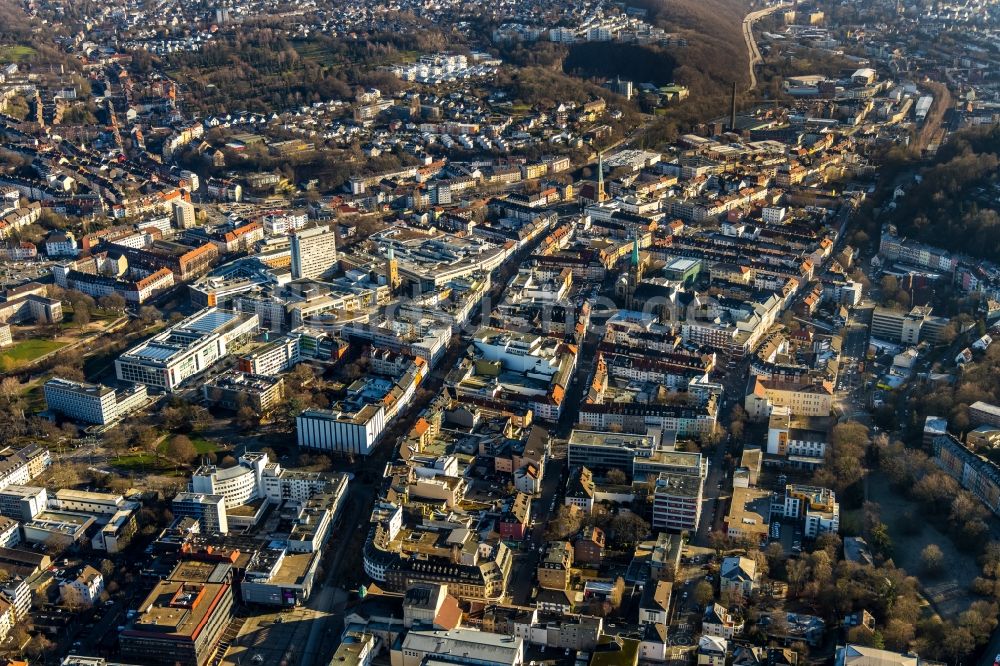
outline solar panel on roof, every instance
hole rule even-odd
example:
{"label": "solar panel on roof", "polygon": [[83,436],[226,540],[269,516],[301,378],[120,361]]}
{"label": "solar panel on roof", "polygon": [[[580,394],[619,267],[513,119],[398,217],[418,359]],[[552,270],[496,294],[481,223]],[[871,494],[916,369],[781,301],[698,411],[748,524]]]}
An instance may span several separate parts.
{"label": "solar panel on roof", "polygon": [[154,360],[165,360],[169,358],[177,352],[177,348],[151,344],[143,348],[136,353],[136,356]]}
{"label": "solar panel on roof", "polygon": [[217,310],[208,313],[198,318],[185,327],[191,330],[206,333],[216,330],[236,317],[235,313]]}

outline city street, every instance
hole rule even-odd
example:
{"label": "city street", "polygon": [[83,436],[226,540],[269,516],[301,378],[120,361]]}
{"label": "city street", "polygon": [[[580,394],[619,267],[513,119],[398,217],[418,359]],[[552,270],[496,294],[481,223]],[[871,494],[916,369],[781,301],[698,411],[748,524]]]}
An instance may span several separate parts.
{"label": "city street", "polygon": [[[538,552],[538,547],[543,547],[546,542],[544,534],[549,517],[557,511],[561,497],[559,491],[564,485],[567,470],[565,454],[552,458],[547,465],[540,496],[534,499],[532,505],[531,518],[537,522],[529,531],[528,537],[516,551],[508,585],[508,596],[515,605],[530,605],[533,582],[537,566],[542,554]],[[554,511],[549,510],[554,506]]]}

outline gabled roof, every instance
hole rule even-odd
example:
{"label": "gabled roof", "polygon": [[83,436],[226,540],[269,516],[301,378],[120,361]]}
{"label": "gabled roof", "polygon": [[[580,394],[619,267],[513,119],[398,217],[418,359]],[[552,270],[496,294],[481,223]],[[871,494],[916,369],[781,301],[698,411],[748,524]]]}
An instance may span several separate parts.
{"label": "gabled roof", "polygon": [[917,666],[921,663],[917,656],[901,654],[859,645],[850,644],[838,649],[836,666]]}

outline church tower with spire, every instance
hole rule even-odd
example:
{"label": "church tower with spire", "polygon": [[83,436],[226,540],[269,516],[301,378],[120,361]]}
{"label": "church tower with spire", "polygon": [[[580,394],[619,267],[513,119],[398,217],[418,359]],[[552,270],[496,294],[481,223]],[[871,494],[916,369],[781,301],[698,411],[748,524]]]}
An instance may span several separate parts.
{"label": "church tower with spire", "polygon": [[644,265],[640,253],[640,248],[638,235],[633,235],[631,251],[629,255],[628,268],[627,272],[620,275],[615,287],[615,292],[620,304],[624,307],[631,309],[635,306],[634,295],[643,277]]}
{"label": "church tower with spire", "polygon": [[598,154],[598,176],[596,196],[597,203],[603,202],[607,200],[607,195],[605,191],[603,168],[603,153],[599,151]]}
{"label": "church tower with spire", "polygon": [[634,235],[631,254],[631,263],[630,270],[633,275],[633,288],[642,280],[643,274],[643,263],[641,262],[639,240],[638,235]]}

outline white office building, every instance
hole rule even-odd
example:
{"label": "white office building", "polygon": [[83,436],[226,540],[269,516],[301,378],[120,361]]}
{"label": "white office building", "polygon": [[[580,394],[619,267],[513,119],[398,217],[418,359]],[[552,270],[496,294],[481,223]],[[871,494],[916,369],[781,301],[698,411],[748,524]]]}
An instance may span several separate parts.
{"label": "white office building", "polygon": [[488,664],[495,666],[519,666],[525,663],[525,642],[523,638],[485,632],[472,629],[459,628],[450,630],[412,630],[406,633],[400,645],[392,648],[392,662],[401,666],[417,666],[428,663],[445,663]]}
{"label": "white office building", "polygon": [[704,485],[704,478],[699,475],[664,472],[659,474],[655,482],[652,518],[652,526],[656,529],[676,532],[689,531],[693,532],[697,530],[700,522],[700,516]]}
{"label": "white office building", "polygon": [[44,487],[27,486],[14,484],[7,486],[0,491],[0,515],[5,516],[23,522],[28,522],[32,520],[45,510],[48,502],[47,492]]}
{"label": "white office building", "polygon": [[204,371],[232,352],[232,348],[255,333],[258,327],[258,318],[256,314],[244,314],[210,307],[202,310],[146,341],[123,353],[115,362],[117,376],[119,380],[143,384],[171,392],[186,380]]}
{"label": "white office building", "polygon": [[268,456],[264,453],[249,453],[240,457],[238,465],[228,468],[220,468],[214,465],[203,465],[193,473],[190,486],[192,492],[209,495],[222,495],[225,499],[226,508],[229,509],[246,504],[262,496],[261,489],[261,478],[265,467],[268,463]]}
{"label": "white office building", "polygon": [[220,495],[212,495],[200,493],[182,492],[175,496],[172,505],[172,511],[175,517],[191,517],[198,521],[203,533],[228,533],[228,518],[224,497]]}
{"label": "white office building", "polygon": [[301,360],[300,349],[301,345],[299,336],[293,337],[281,337],[254,351],[241,357],[239,361],[239,369],[245,373],[261,375],[277,375],[291,368]]}
{"label": "white office building", "polygon": [[107,386],[58,378],[52,378],[44,384],[44,392],[47,408],[53,412],[57,412],[75,421],[93,424],[104,425],[116,422],[145,403],[147,399],[147,390],[145,385],[136,384],[129,388],[119,391]]}
{"label": "white office building", "polygon": [[19,576],[9,578],[0,590],[0,596],[12,605],[15,620],[20,620],[27,617],[31,607],[32,593],[31,588],[25,579]]}
{"label": "white office building", "polygon": [[334,230],[327,226],[320,226],[297,232],[291,236],[291,270],[293,279],[304,279],[320,277],[327,272],[337,263],[336,236]]}
{"label": "white office building", "polygon": [[58,489],[49,500],[49,507],[60,511],[75,512],[110,516],[127,507],[138,508],[137,504],[128,502],[120,495],[113,493],[98,492],[69,489]]}
{"label": "white office building", "polygon": [[365,455],[369,455],[377,444],[385,428],[386,420],[384,405],[379,404],[368,404],[355,411],[307,410],[296,418],[298,447],[327,451]]}

